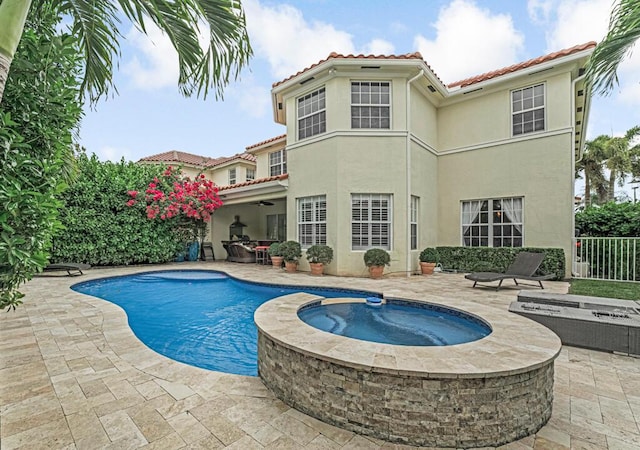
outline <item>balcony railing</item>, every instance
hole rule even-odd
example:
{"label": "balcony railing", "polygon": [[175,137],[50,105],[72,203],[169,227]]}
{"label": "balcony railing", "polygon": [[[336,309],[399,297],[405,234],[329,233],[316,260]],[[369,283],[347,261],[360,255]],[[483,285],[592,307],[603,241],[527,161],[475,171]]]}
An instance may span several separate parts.
{"label": "balcony railing", "polygon": [[572,270],[574,277],[593,279],[623,281],[640,281],[640,237],[634,238],[602,237],[579,237],[574,239],[574,250]]}

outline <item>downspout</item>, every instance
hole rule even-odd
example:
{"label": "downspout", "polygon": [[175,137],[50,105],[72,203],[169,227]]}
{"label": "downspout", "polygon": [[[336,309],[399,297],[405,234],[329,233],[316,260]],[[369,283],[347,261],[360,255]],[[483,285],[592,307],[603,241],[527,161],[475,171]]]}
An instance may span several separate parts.
{"label": "downspout", "polygon": [[411,203],[411,147],[410,143],[411,137],[411,84],[424,75],[424,70],[421,68],[417,75],[408,80],[406,87],[406,122],[407,126],[406,145],[406,192],[407,218],[406,229],[406,271],[407,277],[411,277]]}

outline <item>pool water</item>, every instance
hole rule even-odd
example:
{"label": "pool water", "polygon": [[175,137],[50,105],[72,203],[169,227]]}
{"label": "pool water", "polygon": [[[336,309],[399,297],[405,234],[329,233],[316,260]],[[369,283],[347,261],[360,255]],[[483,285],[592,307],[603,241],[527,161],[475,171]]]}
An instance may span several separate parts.
{"label": "pool water", "polygon": [[341,303],[320,305],[304,308],[297,313],[301,320],[318,329],[339,335],[367,341],[397,345],[418,346],[439,346],[459,344],[478,340],[490,334],[491,328],[481,320],[462,312],[440,306],[406,301],[388,300],[386,304],[372,305],[365,303]]}
{"label": "pool water", "polygon": [[71,286],[75,291],[107,300],[123,308],[128,316],[129,325],[137,337],[148,347],[161,354],[178,361],[198,367],[235,374],[257,376],[257,330],[253,320],[254,313],[258,306],[273,298],[297,292],[306,292],[329,298],[346,297],[364,298],[373,295],[369,292],[260,284],[247,282],[232,278],[221,272],[188,270],[151,272],[84,282]]}

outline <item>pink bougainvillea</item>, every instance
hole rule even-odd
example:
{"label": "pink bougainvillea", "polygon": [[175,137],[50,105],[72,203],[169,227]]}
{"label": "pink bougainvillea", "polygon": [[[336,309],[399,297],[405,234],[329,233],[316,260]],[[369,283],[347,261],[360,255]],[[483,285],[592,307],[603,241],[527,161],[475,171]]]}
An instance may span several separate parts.
{"label": "pink bougainvillea", "polygon": [[[149,184],[145,192],[146,212],[148,218],[165,220],[181,216],[189,220],[197,230],[210,220],[211,214],[224,204],[218,195],[218,187],[210,180],[206,179],[205,175],[200,174],[193,181],[188,177],[182,177],[179,171],[170,166],[163,172],[162,178],[155,177]],[[138,200],[139,191],[132,190],[127,193],[131,197],[126,204],[133,207]]]}

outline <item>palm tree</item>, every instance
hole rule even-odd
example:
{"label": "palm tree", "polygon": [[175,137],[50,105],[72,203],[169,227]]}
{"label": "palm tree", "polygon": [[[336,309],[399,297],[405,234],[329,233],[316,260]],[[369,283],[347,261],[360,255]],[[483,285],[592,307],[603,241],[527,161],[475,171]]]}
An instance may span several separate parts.
{"label": "palm tree", "polygon": [[636,0],[619,0],[612,10],[609,26],[609,30],[606,36],[596,47],[591,56],[587,69],[587,80],[593,87],[593,92],[607,95],[618,82],[617,69],[620,63],[629,56],[633,46],[640,37],[640,2]]}
{"label": "palm tree", "polygon": [[595,192],[597,197],[598,202],[602,202],[607,196],[607,183],[603,168],[603,163],[606,158],[606,147],[609,137],[605,135],[602,135],[593,140],[585,142],[585,150],[581,159],[576,162],[576,178],[578,178],[580,172],[584,172],[585,186],[584,204],[588,207],[592,204],[592,193]]}
{"label": "palm tree", "polygon": [[[168,36],[179,57],[179,89],[183,95],[188,96],[194,93],[206,97],[209,89],[213,89],[216,97],[221,96],[224,88],[232,78],[236,78],[242,68],[247,64],[252,52],[246,30],[244,13],[240,0],[91,0],[33,0],[33,7],[38,7],[47,2],[58,8],[59,12],[70,16],[73,21],[72,28],[74,34],[79,37],[81,47],[85,60],[85,68],[82,89],[87,93],[91,104],[114,89],[112,78],[113,68],[119,56],[119,40],[122,36],[118,29],[121,13],[138,29],[146,33],[148,24],[153,23]],[[0,102],[12,60],[18,45],[32,0],[0,0]],[[199,42],[199,36],[208,36],[208,42],[203,50]]]}
{"label": "palm tree", "polygon": [[608,197],[608,201],[615,201],[615,188],[616,180],[621,188],[624,185],[627,175],[633,175],[633,168],[632,163],[634,154],[638,152],[639,145],[631,146],[632,142],[640,133],[640,127],[636,126],[628,130],[623,137],[614,137],[610,138],[606,146],[606,152],[607,156],[606,165],[610,172],[609,178]]}

